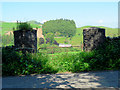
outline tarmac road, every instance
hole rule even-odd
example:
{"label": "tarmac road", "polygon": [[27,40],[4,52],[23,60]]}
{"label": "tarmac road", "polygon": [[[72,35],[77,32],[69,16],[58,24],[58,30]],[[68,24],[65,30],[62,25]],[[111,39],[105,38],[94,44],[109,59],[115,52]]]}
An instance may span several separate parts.
{"label": "tarmac road", "polygon": [[2,80],[2,88],[116,88],[120,87],[120,77],[119,73],[120,73],[119,71],[104,71],[100,72],[87,72],[66,74],[41,74],[33,75],[21,76],[17,76],[3,77]]}

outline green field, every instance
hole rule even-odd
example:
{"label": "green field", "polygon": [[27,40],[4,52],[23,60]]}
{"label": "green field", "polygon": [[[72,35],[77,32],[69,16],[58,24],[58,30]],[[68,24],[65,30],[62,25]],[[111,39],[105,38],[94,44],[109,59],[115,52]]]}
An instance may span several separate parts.
{"label": "green field", "polygon": [[[93,26],[82,26],[84,27],[77,28],[76,31],[76,35],[72,37],[71,41],[69,37],[67,40],[69,41],[69,44],[76,45],[82,45],[83,41],[83,29],[91,27],[95,27]],[[94,26],[96,27],[105,28],[105,34],[108,38],[108,36],[111,37],[117,37],[118,35],[118,29],[116,28],[112,28],[100,26]],[[12,28],[17,26],[17,24],[16,23],[4,22],[2,22],[2,28],[1,26],[2,30],[2,34],[3,36],[6,32],[11,31],[14,29]],[[66,37],[55,37],[55,40],[59,43],[65,43]],[[40,28],[39,24],[31,23],[31,26],[34,28],[38,27],[39,28]],[[12,44],[8,44],[6,45],[10,45]]]}
{"label": "green field", "polygon": [[[2,35],[8,32],[9,31],[13,31],[13,27],[16,28],[17,27],[17,23],[5,22],[0,23],[3,25],[1,25],[2,31]],[[30,24],[33,28],[37,28],[36,27],[40,28],[41,27],[37,24]]]}
{"label": "green field", "polygon": [[[70,44],[75,45],[81,45],[83,42],[83,29],[91,27],[94,27],[94,26],[82,26],[84,27],[77,28],[76,35],[72,37],[71,41],[70,39]],[[117,37],[118,35],[118,29],[116,28],[112,28],[100,26],[96,26],[95,27],[104,28],[105,28],[105,34],[107,38],[108,36],[111,37]],[[63,38],[55,38],[55,40],[59,43],[64,43],[65,39],[65,37],[61,37]]]}

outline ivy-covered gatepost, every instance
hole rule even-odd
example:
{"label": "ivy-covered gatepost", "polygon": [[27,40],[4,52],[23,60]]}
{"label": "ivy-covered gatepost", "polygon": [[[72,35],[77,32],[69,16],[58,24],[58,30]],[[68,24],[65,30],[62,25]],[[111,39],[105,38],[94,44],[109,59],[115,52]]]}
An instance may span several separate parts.
{"label": "ivy-covered gatepost", "polygon": [[[31,27],[29,28],[28,29],[29,24],[28,26],[27,23],[22,23],[24,24],[21,23],[18,28],[19,30],[14,31],[14,42],[16,50],[22,50],[24,52],[29,51],[27,52],[33,53],[37,52],[37,30],[33,30]],[[20,26],[21,24],[21,28]]]}
{"label": "ivy-covered gatepost", "polygon": [[105,29],[103,28],[94,27],[90,27],[90,28],[83,29],[83,42],[84,46],[83,44],[83,50],[86,51],[92,51],[92,50],[97,48],[100,44],[104,43],[105,37]]}

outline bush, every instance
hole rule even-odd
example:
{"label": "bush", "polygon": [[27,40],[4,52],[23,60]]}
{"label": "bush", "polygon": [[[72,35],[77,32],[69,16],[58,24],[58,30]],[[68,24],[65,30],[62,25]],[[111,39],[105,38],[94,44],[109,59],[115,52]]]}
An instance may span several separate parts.
{"label": "bush", "polygon": [[17,23],[17,30],[33,30],[31,26],[31,25],[26,22],[22,23]]}
{"label": "bush", "polygon": [[39,44],[44,44],[44,38],[39,38]]}
{"label": "bush", "polygon": [[108,38],[110,37],[106,38],[106,39],[105,43],[100,46],[99,47],[98,49],[94,51],[95,53],[95,58],[93,59],[95,59],[94,63],[91,64],[93,70],[94,69],[109,70],[120,69],[119,66],[120,68],[120,59],[119,61],[120,57],[119,58],[120,54],[120,47],[119,49],[120,43],[120,37],[112,38]]}
{"label": "bush", "polygon": [[[99,48],[90,52],[71,53],[55,54],[57,55],[52,54],[52,57],[47,55],[44,53],[38,53],[30,54],[31,53],[22,54],[21,52],[17,52],[13,50],[15,49],[10,47],[2,48],[3,72],[2,74],[5,76],[6,75],[17,75],[24,74],[41,73],[52,73],[69,71],[73,72],[90,71],[107,70],[120,70],[120,47],[119,49],[120,43],[120,37],[116,37],[118,38],[106,38],[106,42],[99,46]],[[51,46],[52,45],[48,45],[44,44],[47,46]],[[58,47],[58,51],[60,50],[61,52],[62,48],[61,51]],[[55,50],[54,53],[56,52]],[[50,49],[49,51],[51,51]]]}
{"label": "bush", "polygon": [[13,45],[14,45],[14,37],[11,33],[10,35],[3,35],[1,39],[2,39],[2,46]]}
{"label": "bush", "polygon": [[61,55],[55,56],[51,59],[54,59],[50,62],[52,63],[54,67],[58,69],[58,71],[64,71],[62,72],[67,71],[76,72],[87,71],[91,71],[108,70],[120,70],[120,47],[119,49],[120,43],[120,37],[116,38],[109,39],[111,38],[106,38],[105,44],[104,42],[101,46],[98,46],[100,47],[96,50],[94,50],[90,52],[82,52],[75,54],[66,54],[68,53]]}
{"label": "bush", "polygon": [[2,56],[3,54],[2,58],[3,62],[2,63],[3,67],[2,68],[2,72],[3,76],[7,76],[25,74],[41,73],[54,73],[57,72],[53,69],[52,68],[47,62],[48,62],[48,56],[46,54],[38,53],[29,53],[23,54],[22,52],[18,52],[14,51],[11,47],[6,47],[8,48],[2,48]]}

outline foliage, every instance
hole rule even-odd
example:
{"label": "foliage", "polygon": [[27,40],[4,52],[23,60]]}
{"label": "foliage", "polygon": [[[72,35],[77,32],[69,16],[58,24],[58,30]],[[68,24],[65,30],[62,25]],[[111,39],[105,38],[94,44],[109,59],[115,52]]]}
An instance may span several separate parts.
{"label": "foliage", "polygon": [[2,61],[3,59],[2,64],[2,75],[5,76],[17,75],[24,74],[28,74],[39,73],[37,74],[42,73],[52,73],[50,72],[54,73],[56,72],[50,65],[49,66],[47,62],[48,60],[48,56],[46,54],[38,53],[30,53],[22,54],[22,52],[17,52],[11,47],[5,47],[7,48],[2,48]]}
{"label": "foliage", "polygon": [[75,35],[76,31],[76,26],[74,21],[73,20],[63,19],[59,19],[55,20],[52,20],[48,21],[43,24],[43,33],[44,35],[48,33],[54,33],[55,35],[56,32],[61,34],[63,36],[67,37],[71,37]]}
{"label": "foliage", "polygon": [[0,47],[2,47],[2,36],[0,34]]}
{"label": "foliage", "polygon": [[[81,45],[83,42],[83,29],[91,27],[95,27],[93,26],[84,26],[76,29],[76,34],[72,37],[71,41],[70,38],[66,38],[70,41],[70,44],[75,45]],[[118,35],[118,29],[117,28],[113,28],[98,26],[94,26],[96,27],[105,28],[105,33],[106,37],[108,36],[111,37],[115,37],[113,36],[117,37]],[[56,38],[55,36],[55,40],[59,43],[64,43],[65,39],[65,37]],[[79,34],[80,34],[80,35],[79,36]]]}
{"label": "foliage", "polygon": [[70,53],[54,55],[54,56],[50,62],[51,63],[52,63],[54,67],[58,69],[59,72],[63,72],[68,71],[74,72],[89,71],[107,70],[120,70],[120,47],[119,49],[120,43],[120,37],[115,37],[117,38],[106,38],[105,44],[104,42],[103,44],[99,46],[99,48],[90,52],[86,52],[74,53]]}
{"label": "foliage", "polygon": [[2,46],[10,45],[14,45],[14,38],[13,34],[9,34],[11,35],[3,35],[2,38]]}
{"label": "foliage", "polygon": [[31,25],[26,22],[20,23],[22,22],[18,23],[17,24],[17,30],[33,30],[31,26]]}
{"label": "foliage", "polygon": [[[81,45],[83,41],[83,33],[82,33],[84,28],[92,27],[94,26],[84,26],[76,29],[76,34],[73,36],[71,40],[69,40],[70,42],[70,44],[75,45]],[[13,27],[16,28],[17,24],[18,23],[14,23],[2,22],[2,35],[3,35],[8,31],[12,31]],[[106,32],[106,34],[105,32],[106,36],[115,37],[113,36],[118,36],[118,29],[116,28],[112,28],[100,26],[96,26],[96,27],[105,28]],[[60,34],[62,33],[56,32],[55,33],[55,40],[59,43],[64,43],[64,42],[66,38],[65,37]],[[39,27],[37,28],[41,28],[38,24],[32,23],[30,23],[30,25],[34,28]],[[8,43],[7,45],[14,45],[9,43]],[[29,23],[29,21],[27,22]],[[70,39],[69,37],[68,39]],[[60,38],[57,38],[58,37]]]}
{"label": "foliage", "polygon": [[[2,22],[2,34],[3,36],[6,32],[11,31],[13,31],[13,27],[16,28],[17,27],[17,23],[7,22]],[[30,23],[30,25],[34,28],[38,27],[36,28],[42,28],[37,24]]]}
{"label": "foliage", "polygon": [[47,33],[46,36],[46,42],[49,42],[50,44],[54,44],[53,43],[55,39],[54,38],[54,34],[52,33]]}
{"label": "foliage", "polygon": [[107,37],[105,43],[103,45],[99,46],[97,50],[95,50],[95,59],[93,60],[95,60],[91,65],[93,70],[94,69],[98,69],[96,70],[101,69],[111,70],[114,69],[120,69],[120,56],[119,58],[120,54],[120,47],[119,49],[120,43],[120,37],[116,37],[112,38]]}
{"label": "foliage", "polygon": [[57,32],[55,33],[55,37],[61,37],[62,36],[61,33]]}
{"label": "foliage", "polygon": [[[48,44],[43,44],[39,46],[41,47],[39,48],[43,48],[38,50],[38,51],[42,53],[52,54],[56,54],[59,53],[59,54],[63,52],[63,53],[66,52],[78,52],[82,50],[78,47],[76,48],[77,47],[64,48],[60,48],[59,46],[52,44],[54,45]],[[48,47],[49,47],[49,48],[48,49]],[[51,48],[50,49],[50,47],[51,47]],[[55,48],[52,48],[53,47]]]}
{"label": "foliage", "polygon": [[[68,71],[73,72],[90,71],[107,70],[120,70],[120,47],[119,49],[120,43],[120,37],[112,38],[107,37],[105,42],[101,45],[97,49],[90,52],[85,52],[65,53],[51,54],[47,55],[44,53],[40,53],[42,52],[31,54],[33,53],[26,53],[25,55],[20,52],[18,52],[14,51],[14,49],[10,47],[2,48],[2,52],[3,68],[3,73],[1,73],[5,76],[6,75],[17,75],[24,74],[41,73],[49,73],[64,72]],[[45,44],[46,46],[44,47],[47,47],[47,45]]]}
{"label": "foliage", "polygon": [[44,44],[44,38],[39,38],[39,44]]}

